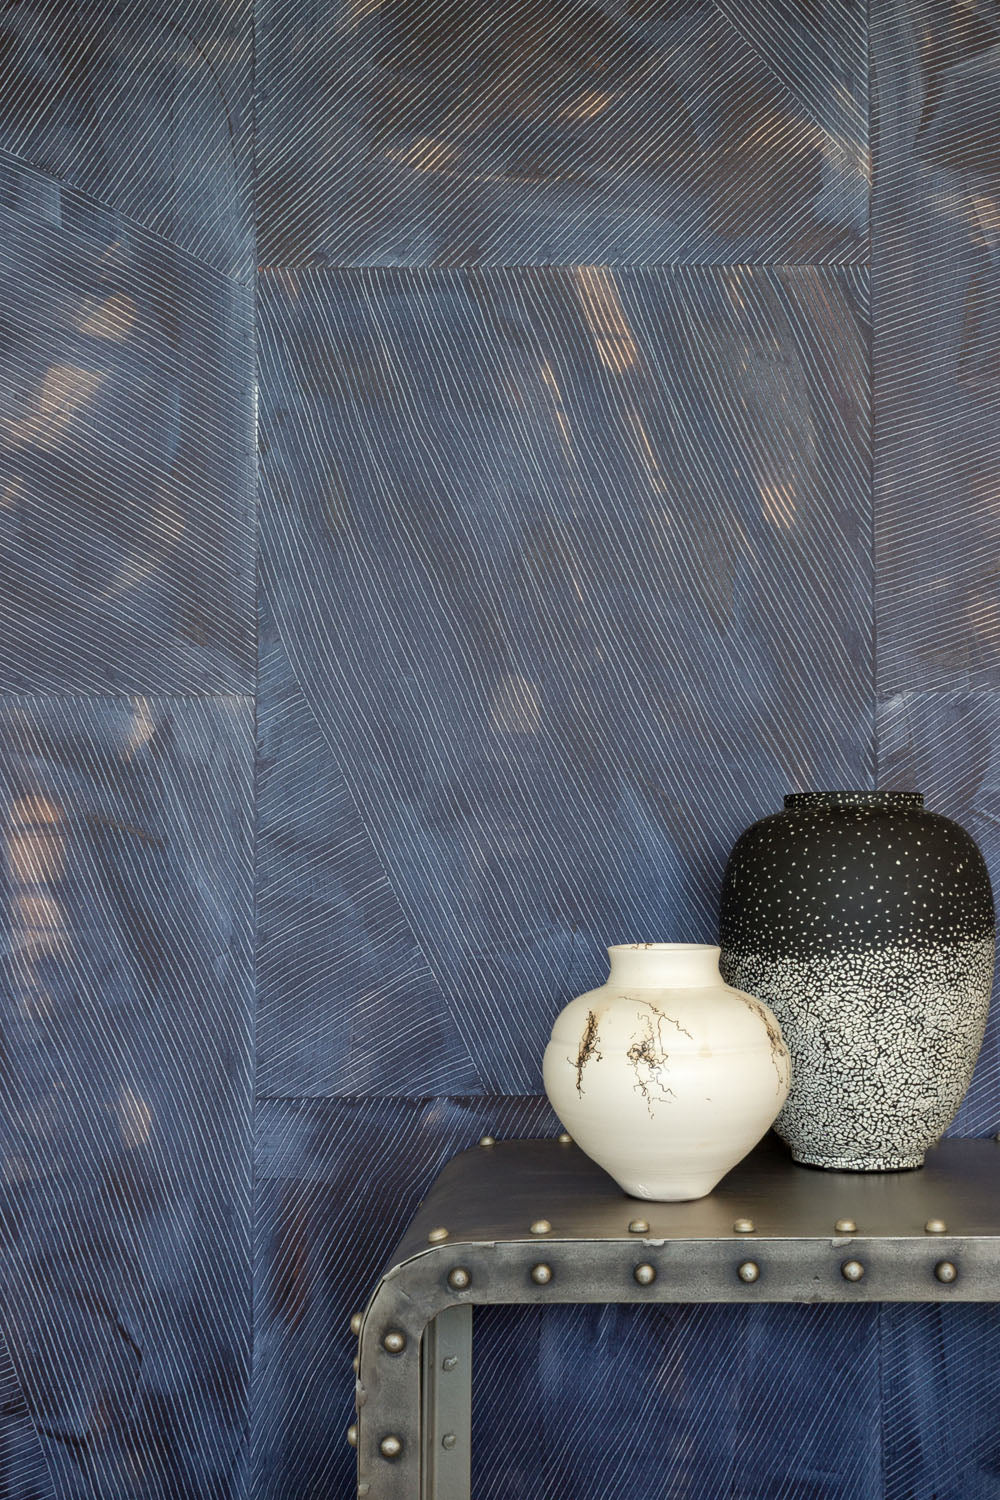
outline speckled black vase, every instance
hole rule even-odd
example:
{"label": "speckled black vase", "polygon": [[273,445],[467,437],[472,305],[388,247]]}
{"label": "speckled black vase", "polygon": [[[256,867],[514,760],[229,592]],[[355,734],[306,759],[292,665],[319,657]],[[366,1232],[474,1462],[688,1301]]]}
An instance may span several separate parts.
{"label": "speckled black vase", "polygon": [[760,998],[776,1013],[792,1057],[792,1089],[775,1125],[799,1162],[843,1170],[894,1170],[917,1167],[953,1117],[971,1079],[987,1017],[994,964],[995,916],[989,875],[977,844],[959,824],[926,809],[918,792],[818,792],[787,795],[783,812],[762,819],[741,835],[732,852],[724,878],[720,924],[721,970],[726,983]]}

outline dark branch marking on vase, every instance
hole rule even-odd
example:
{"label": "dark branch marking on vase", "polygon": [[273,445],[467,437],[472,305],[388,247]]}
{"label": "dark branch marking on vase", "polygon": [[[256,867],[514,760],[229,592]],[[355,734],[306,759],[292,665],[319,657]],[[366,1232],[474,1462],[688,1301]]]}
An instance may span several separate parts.
{"label": "dark branch marking on vase", "polygon": [[779,1092],[788,1083],[787,1070],[788,1058],[787,1049],[776,1021],[769,1011],[754,996],[744,995],[743,1000],[764,1025],[769,1040],[771,1057],[778,1079]]}
{"label": "dark branch marking on vase", "polygon": [[582,1081],[583,1071],[589,1061],[601,1061],[603,1055],[598,1048],[598,1021],[596,1013],[592,1010],[587,1013],[586,1024],[581,1038],[576,1059],[569,1059],[576,1070],[576,1085],[578,1094],[583,1095]]}
{"label": "dark branch marking on vase", "polygon": [[636,1078],[635,1089],[643,1094],[651,1118],[653,1113],[654,1096],[650,1090],[657,1089],[660,1103],[676,1097],[673,1090],[663,1080],[662,1074],[668,1070],[669,1054],[664,1045],[661,1031],[662,1021],[670,1019],[651,1006],[658,1018],[654,1026],[651,1018],[644,1018],[643,1023],[644,1030],[634,1037],[626,1055],[633,1068]]}
{"label": "dark branch marking on vase", "polygon": [[693,1042],[695,1040],[691,1032],[686,1029],[679,1021],[669,1015],[664,1011],[647,999],[640,997],[636,997],[638,1003],[645,1005],[659,1017],[667,1021],[677,1029],[682,1034]]}

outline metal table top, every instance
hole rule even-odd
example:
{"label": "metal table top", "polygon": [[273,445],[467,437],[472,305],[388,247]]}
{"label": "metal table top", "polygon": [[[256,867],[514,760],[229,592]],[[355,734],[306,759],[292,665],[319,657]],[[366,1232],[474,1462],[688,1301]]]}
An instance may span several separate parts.
{"label": "metal table top", "polygon": [[[650,1226],[640,1237],[652,1242],[687,1240],[828,1240],[838,1236],[837,1221],[853,1221],[856,1237],[926,1239],[928,1222],[942,1221],[950,1238],[1000,1237],[1000,1143],[994,1140],[949,1139],[930,1151],[923,1169],[886,1173],[833,1172],[794,1164],[782,1142],[770,1135],[706,1197],[686,1203],[656,1203],[630,1198],[575,1145],[552,1140],[521,1140],[474,1148],[457,1156],[444,1168],[392,1256],[395,1265],[428,1248],[431,1231],[447,1228],[446,1244],[540,1241],[530,1227],[542,1219],[550,1224],[545,1241],[636,1240],[628,1225],[643,1220]],[[738,1220],[752,1220],[753,1236],[733,1229]]]}
{"label": "metal table top", "polygon": [[497,1303],[892,1302],[1000,1301],[1000,1142],[955,1138],[935,1147],[920,1170],[891,1173],[832,1172],[795,1165],[779,1140],[767,1139],[704,1199],[667,1205],[630,1198],[573,1144],[551,1139],[487,1144],[463,1153],[446,1165],[393,1254],[366,1307],[354,1321],[360,1339],[357,1391],[358,1494],[376,1500],[466,1500],[469,1494],[473,1307]]}

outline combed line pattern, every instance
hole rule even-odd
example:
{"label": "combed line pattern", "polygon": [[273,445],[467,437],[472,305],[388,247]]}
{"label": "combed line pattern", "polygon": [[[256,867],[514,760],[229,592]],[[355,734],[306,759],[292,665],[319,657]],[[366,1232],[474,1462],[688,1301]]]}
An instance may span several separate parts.
{"label": "combed line pattern", "polygon": [[[882,784],[923,791],[928,806],[958,820],[975,835],[990,868],[995,891],[1000,891],[1000,695],[995,688],[976,692],[917,692],[894,695],[880,702],[878,721]],[[1000,1130],[1000,1012],[994,1004],[974,1080],[948,1133],[963,1136],[990,1135]]]}
{"label": "combed line pattern", "polygon": [[5,7],[0,26],[0,147],[163,236],[209,266],[249,282],[253,268],[252,191],[252,0],[231,0],[222,6],[209,0],[21,0]]}
{"label": "combed line pattern", "polygon": [[[877,1309],[859,1307],[609,1307],[483,1310],[476,1315],[472,1489],[478,1500],[583,1495],[619,1500],[634,1493],[638,1473],[645,1493],[680,1500],[799,1500],[802,1495],[848,1500],[879,1494],[880,1451]],[[761,1410],[781,1408],[781,1427],[760,1420]],[[508,1378],[512,1367],[525,1374],[516,1384]]]}
{"label": "combed line pattern", "polygon": [[871,776],[870,581],[865,275],[861,270],[566,270],[270,273],[261,280],[261,537],[267,599],[302,694],[331,747],[411,929],[436,976],[487,1091],[537,1090],[539,1057],[556,1009],[600,976],[607,941],[714,936],[719,872],[734,835],[791,786],[864,783]]}
{"label": "combed line pattern", "polygon": [[423,953],[417,945],[396,896],[380,864],[327,741],[289,669],[286,655],[265,617],[262,628],[258,724],[257,885],[256,1091],[259,1097],[344,1095],[481,1093],[479,1078]]}
{"label": "combed line pattern", "polygon": [[[982,846],[997,886],[1000,875],[998,769],[1000,625],[996,580],[998,529],[995,490],[1000,458],[1000,274],[996,179],[1000,131],[1000,16],[994,6],[941,7],[926,0],[878,0],[871,13],[876,117],[872,239],[874,362],[877,667],[879,784],[923,790],[929,804],[969,826]],[[996,1424],[999,1329],[995,1307],[886,1307],[881,1314],[885,1500],[953,1495],[972,1500],[996,1496],[1000,1457]],[[973,1084],[951,1128],[959,1135],[996,1133],[999,1123],[1000,1029],[995,1004]]]}
{"label": "combed line pattern", "polygon": [[559,1129],[544,1098],[274,1100],[257,1105],[257,1197],[255,1243],[255,1353],[252,1493],[261,1500],[299,1500],[305,1492],[334,1497],[352,1493],[354,1456],[344,1437],[354,1409],[351,1361],[357,1346],[348,1326],[351,1313],[364,1302],[388,1255],[439,1170],[454,1153],[472,1146],[487,1131],[499,1139],[552,1135]]}
{"label": "combed line pattern", "polygon": [[[35,1428],[0,1327],[0,1500],[54,1500],[55,1493],[38,1432]],[[0,1325],[4,1321],[0,1312]]]}
{"label": "combed line pattern", "polygon": [[[252,971],[252,711],[248,700],[52,699],[0,698],[0,880],[6,922],[0,955],[3,1056],[0,1062],[0,1150],[4,1166],[0,1324],[60,1500],[132,1500],[137,1493],[187,1500],[230,1500],[240,1467],[249,1387]],[[21,1445],[23,1466],[10,1481],[19,1500],[36,1484],[37,1454]],[[17,1405],[3,1411],[4,1443],[18,1438]]]}
{"label": "combed line pattern", "polygon": [[253,310],[250,292],[148,233],[0,152],[0,299],[6,309],[0,379],[0,690],[43,693],[253,692],[255,668],[253,486]]}
{"label": "combed line pattern", "polygon": [[884,1405],[884,1500],[932,1500],[953,1495],[964,1500],[993,1500],[997,1493],[1000,1468],[1000,1428],[995,1417],[1000,1397],[1000,1307],[974,1304],[949,1306],[887,1306],[882,1309],[882,1397]]}
{"label": "combed line pattern", "polygon": [[863,3],[845,0],[804,8],[773,0],[749,7],[703,0],[609,6],[593,0],[507,0],[485,7],[476,0],[413,0],[321,6],[306,0],[260,0],[257,23],[260,87],[257,101],[258,257],[266,265],[457,265],[859,262],[867,256],[867,36]]}
{"label": "combed line pattern", "polygon": [[1000,10],[984,2],[949,8],[923,0],[880,0],[873,12],[872,44],[877,86],[878,131],[873,209],[873,288],[876,310],[874,368],[879,688],[883,696],[920,689],[960,690],[1000,685],[1000,600],[996,584],[1000,528],[996,477],[1000,467],[1000,215],[996,196],[1000,151]]}

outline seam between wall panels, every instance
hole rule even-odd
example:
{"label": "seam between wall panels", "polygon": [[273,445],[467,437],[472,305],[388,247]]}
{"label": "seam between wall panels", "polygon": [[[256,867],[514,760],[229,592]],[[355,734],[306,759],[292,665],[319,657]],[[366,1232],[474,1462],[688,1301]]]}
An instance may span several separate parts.
{"label": "seam between wall panels", "polygon": [[252,934],[250,1056],[248,1127],[249,1231],[248,1364],[244,1458],[244,1494],[250,1500],[256,1488],[254,1443],[255,1387],[257,1365],[256,1334],[258,1160],[256,1091],[257,1071],[258,913],[259,737],[260,677],[260,538],[259,427],[259,341],[257,241],[257,162],[256,158],[257,50],[257,3],[250,6],[250,196],[252,263],[250,283],[251,311],[252,449],[251,471],[253,491],[251,510],[253,547],[252,569],[254,656],[252,800],[251,839],[251,930]]}
{"label": "seam between wall panels", "polygon": [[877,93],[872,44],[872,20],[873,0],[866,0],[866,21],[868,97],[868,145],[869,167],[868,220],[869,311],[870,332],[868,382],[869,392],[869,452],[871,579],[871,626],[870,659],[872,706],[872,766],[873,786],[880,787],[879,728],[878,587],[877,562],[876,452],[877,432],[876,408],[876,324],[875,225],[875,194],[878,124],[876,103]]}
{"label": "seam between wall panels", "polygon": [[870,254],[862,258],[845,261],[674,261],[660,262],[638,261],[616,262],[458,262],[451,264],[356,262],[316,263],[308,262],[287,264],[264,262],[255,267],[254,286],[261,275],[322,275],[327,273],[358,272],[445,274],[457,272],[568,271],[600,269],[608,272],[663,271],[688,272],[702,270],[725,270],[820,271],[841,273],[870,269]]}

